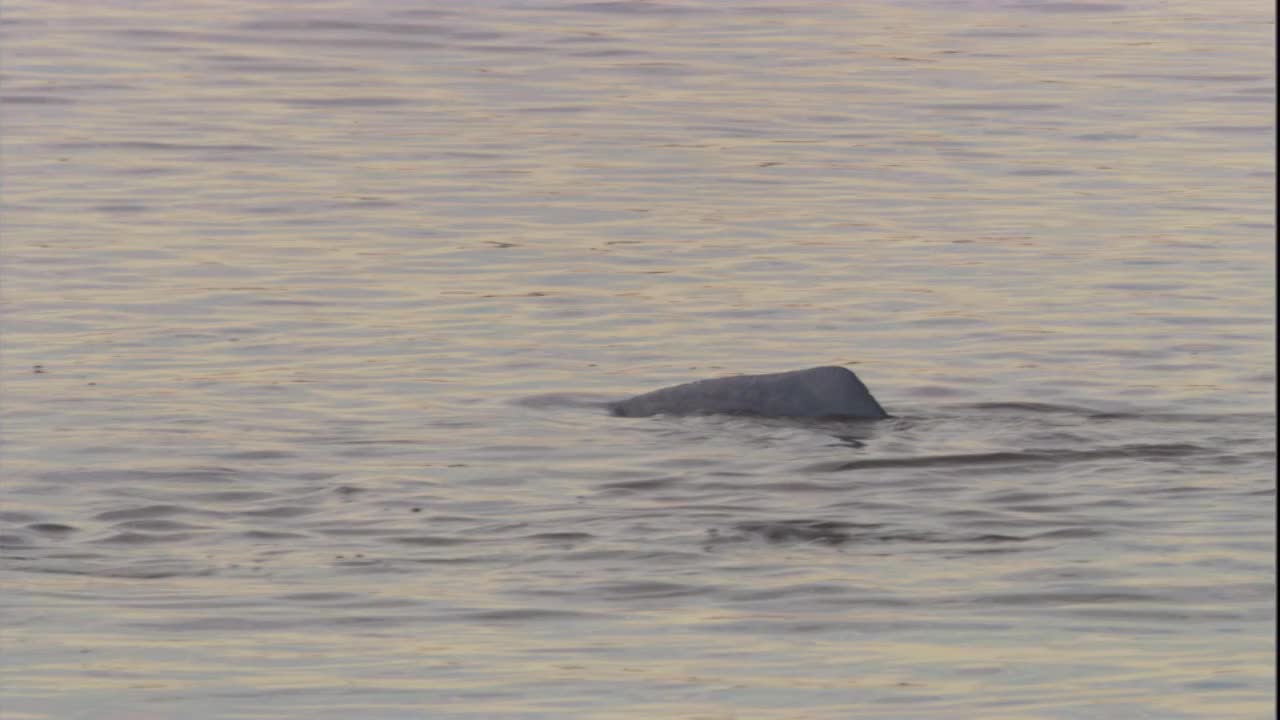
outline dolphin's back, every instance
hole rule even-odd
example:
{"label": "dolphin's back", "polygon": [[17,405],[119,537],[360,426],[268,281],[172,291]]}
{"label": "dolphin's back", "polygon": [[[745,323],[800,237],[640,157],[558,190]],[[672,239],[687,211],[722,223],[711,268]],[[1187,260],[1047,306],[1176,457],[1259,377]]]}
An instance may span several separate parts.
{"label": "dolphin's back", "polygon": [[875,419],[886,418],[887,414],[854,373],[845,367],[825,366],[804,370],[762,375],[744,375],[703,380],[656,390],[615,403],[611,407],[614,414],[627,417],[640,417],[658,414],[684,415],[717,413],[758,415],[772,417],[845,417]]}

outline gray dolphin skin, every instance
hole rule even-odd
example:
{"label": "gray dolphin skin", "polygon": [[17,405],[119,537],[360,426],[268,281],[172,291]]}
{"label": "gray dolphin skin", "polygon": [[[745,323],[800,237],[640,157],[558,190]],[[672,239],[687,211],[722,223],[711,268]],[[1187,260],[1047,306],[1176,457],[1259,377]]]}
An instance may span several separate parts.
{"label": "gray dolphin skin", "polygon": [[889,416],[857,376],[845,367],[824,366],[803,370],[763,375],[744,375],[702,380],[660,389],[611,404],[610,409],[614,415],[625,417],[642,417],[654,415],[737,414],[773,417],[882,419]]}

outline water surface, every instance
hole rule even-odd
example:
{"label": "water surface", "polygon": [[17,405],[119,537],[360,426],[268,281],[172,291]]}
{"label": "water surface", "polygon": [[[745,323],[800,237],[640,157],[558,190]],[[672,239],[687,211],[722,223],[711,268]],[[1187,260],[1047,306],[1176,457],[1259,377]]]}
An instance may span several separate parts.
{"label": "water surface", "polygon": [[[738,3],[484,0],[478,3],[7,1],[3,17],[3,456],[3,716],[7,718],[805,718],[1260,718],[1272,714],[1274,659],[1273,17],[1259,3],[964,1]],[[852,366],[894,417],[884,422],[800,422],[732,417],[614,419],[599,404],[671,383],[740,372],[775,372],[827,364]]]}

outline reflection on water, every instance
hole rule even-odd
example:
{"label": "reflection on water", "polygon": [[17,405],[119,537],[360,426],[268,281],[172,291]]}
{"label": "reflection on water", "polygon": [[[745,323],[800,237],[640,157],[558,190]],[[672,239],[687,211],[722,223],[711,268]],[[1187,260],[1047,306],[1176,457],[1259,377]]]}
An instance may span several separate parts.
{"label": "reflection on water", "polygon": [[[213,0],[201,4],[8,2],[1,20],[4,74],[3,401],[5,718],[265,717],[1254,718],[1273,707],[1274,493],[1272,18],[1254,4],[905,0],[878,3],[540,2],[305,4]],[[894,418],[874,423],[727,417],[611,418],[608,401],[699,378],[829,365],[852,366]]]}

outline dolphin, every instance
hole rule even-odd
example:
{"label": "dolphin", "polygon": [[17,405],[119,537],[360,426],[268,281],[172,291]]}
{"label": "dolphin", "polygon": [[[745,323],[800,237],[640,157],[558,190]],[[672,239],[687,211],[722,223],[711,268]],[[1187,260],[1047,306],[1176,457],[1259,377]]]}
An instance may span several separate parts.
{"label": "dolphin", "polygon": [[660,389],[609,404],[611,413],[624,417],[644,417],[654,415],[734,414],[774,417],[883,419],[889,416],[857,376],[849,369],[837,366],[824,366],[788,372],[756,375],[742,375],[702,380]]}

